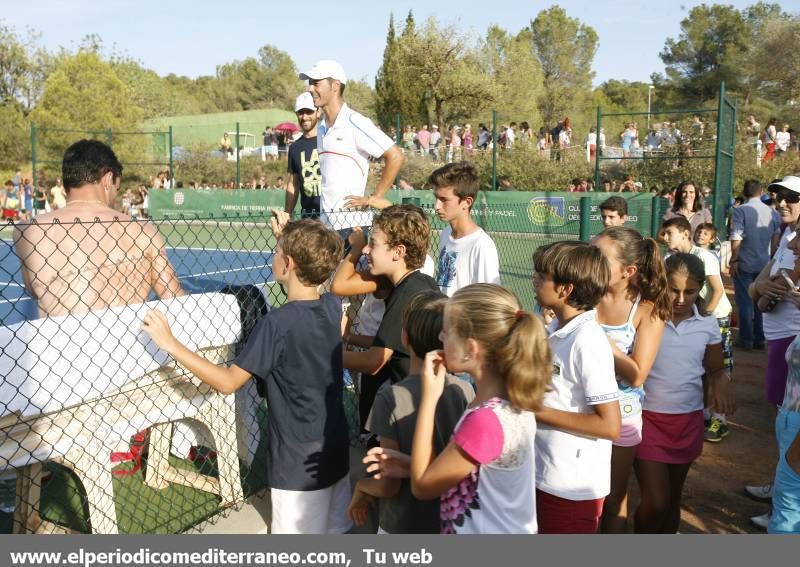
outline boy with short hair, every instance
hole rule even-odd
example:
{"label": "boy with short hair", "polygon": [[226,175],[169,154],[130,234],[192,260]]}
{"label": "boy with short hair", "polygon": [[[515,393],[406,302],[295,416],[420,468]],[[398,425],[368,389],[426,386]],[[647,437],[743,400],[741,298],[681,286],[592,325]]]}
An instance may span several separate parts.
{"label": "boy with short hair", "polygon": [[538,304],[554,312],[555,318],[547,326],[548,338],[553,355],[553,372],[551,389],[545,396],[543,408],[536,413],[536,499],[539,533],[597,533],[604,500],[610,491],[612,441],[619,436],[621,421],[618,386],[616,381],[613,352],[603,329],[597,321],[595,307],[607,290],[610,273],[609,265],[599,248],[575,241],[564,241],[537,248],[534,256],[534,287]]}
{"label": "boy with short hair", "polygon": [[393,288],[386,302],[386,308],[383,318],[370,348],[363,352],[345,351],[343,361],[344,367],[370,376],[362,376],[359,394],[359,409],[363,427],[378,389],[388,379],[394,384],[409,374],[409,354],[401,339],[403,310],[413,297],[422,291],[437,290],[436,282],[429,276],[420,271],[424,264],[430,239],[430,226],[424,212],[417,206],[405,204],[387,207],[374,217],[368,245],[364,246],[363,239],[356,238],[361,232],[355,232],[351,239],[352,249],[338,270],[355,271],[355,266],[363,251],[368,258],[370,276],[385,276],[391,283]]}
{"label": "boy with short hair", "polygon": [[613,196],[600,203],[599,208],[601,218],[604,228],[624,225],[627,220],[628,209],[627,200],[618,196]]}
{"label": "boy with short hair", "polygon": [[438,217],[450,225],[441,232],[440,247],[437,263],[437,282],[442,292],[451,297],[458,289],[474,283],[491,283],[500,284],[499,261],[497,249],[491,237],[475,223],[471,215],[471,210],[477,196],[479,184],[477,172],[471,163],[463,161],[448,164],[434,171],[429,178],[435,197],[435,210]]}
{"label": "boy with short hair", "polygon": [[[395,384],[385,383],[378,391],[366,425],[369,431],[379,436],[381,448],[390,451],[399,451],[403,457],[410,456],[412,447],[418,409],[421,398],[421,373],[425,356],[428,352],[442,348],[440,334],[442,330],[444,306],[447,298],[438,291],[426,291],[416,295],[405,308],[403,315],[402,341],[409,353],[410,375]],[[365,478],[357,482],[348,512],[350,518],[359,526],[363,524],[373,497],[379,498],[379,533],[440,533],[439,500],[421,501],[412,496],[409,478],[384,478]],[[467,406],[475,397],[474,389],[463,380],[447,375],[443,393],[436,407],[434,444],[437,454],[443,450]]]}
{"label": "boy with short hair", "polygon": [[719,251],[713,248],[715,242],[717,238],[717,230],[713,223],[701,223],[696,229],[694,235],[694,241],[696,245],[712,253],[719,261]]}
{"label": "boy with short hair", "polygon": [[[666,243],[670,253],[690,253],[702,259],[705,269],[706,282],[699,294],[705,303],[706,311],[716,318],[722,338],[723,356],[726,369],[731,373],[733,366],[733,352],[730,328],[730,316],[732,307],[725,293],[721,277],[720,261],[712,252],[694,244],[691,224],[685,217],[679,216],[664,221],[660,231],[660,237]],[[730,433],[725,415],[717,413],[712,415],[709,408],[704,408],[706,425],[704,440],[717,443]]]}
{"label": "boy with short hair", "polygon": [[318,220],[304,219],[282,225],[273,220],[272,227],[278,238],[272,265],[274,277],[286,290],[287,302],[259,319],[243,349],[229,367],[215,365],[196,354],[175,339],[163,314],[155,309],[145,315],[143,326],[157,345],[204,382],[224,394],[233,393],[253,377],[269,403],[270,460],[269,479],[272,507],[271,533],[344,533],[352,527],[346,513],[350,496],[348,427],[343,406],[343,388],[341,323],[341,300],[330,294],[318,294],[318,286],[327,280],[341,256],[343,244],[337,233],[324,227]]}

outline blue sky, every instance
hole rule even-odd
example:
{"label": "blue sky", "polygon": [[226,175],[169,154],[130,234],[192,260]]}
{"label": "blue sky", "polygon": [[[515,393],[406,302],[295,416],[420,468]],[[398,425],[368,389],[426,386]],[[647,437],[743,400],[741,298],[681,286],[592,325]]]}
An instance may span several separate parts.
{"label": "blue sky", "polygon": [[[87,34],[98,34],[106,45],[137,59],[163,76],[171,72],[186,76],[213,75],[217,65],[257,54],[258,47],[270,43],[289,53],[301,70],[321,58],[339,59],[351,78],[366,78],[371,84],[381,61],[390,12],[394,12],[396,21],[402,24],[409,9],[413,10],[418,23],[433,15],[442,24],[451,24],[474,38],[484,35],[489,25],[496,24],[515,34],[537,14],[556,2],[529,2],[498,0],[444,0],[388,2],[340,0],[336,2],[227,0],[6,0],[0,13],[0,19],[21,33],[29,27],[42,33],[41,43],[51,50],[61,46],[74,49]],[[597,0],[593,1],[565,0],[558,2],[569,14],[594,27],[600,38],[594,65],[596,84],[611,78],[647,81],[653,71],[664,71],[658,55],[668,37],[678,37],[681,20],[698,1],[662,0]],[[780,3],[789,12],[800,12],[800,0],[788,0]],[[740,8],[753,4],[755,0],[723,0]]]}

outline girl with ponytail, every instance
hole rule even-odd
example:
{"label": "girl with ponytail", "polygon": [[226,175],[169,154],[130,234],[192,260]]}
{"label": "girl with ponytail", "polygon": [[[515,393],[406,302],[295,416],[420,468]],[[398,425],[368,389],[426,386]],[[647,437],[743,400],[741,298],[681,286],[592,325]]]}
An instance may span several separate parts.
{"label": "girl with ponytail", "polygon": [[[410,471],[412,492],[416,498],[424,500],[439,497],[443,533],[537,533],[537,526],[534,485],[535,477],[534,441],[537,424],[533,412],[539,410],[552,373],[551,355],[543,325],[537,316],[521,310],[519,302],[511,292],[495,284],[473,284],[458,290],[446,304],[441,337],[444,349],[427,353],[422,372],[422,393],[414,436]],[[447,373],[468,373],[475,379],[477,391],[475,399],[457,425],[449,443],[438,456],[433,450],[434,416]]]}
{"label": "girl with ponytail", "polygon": [[595,238],[593,244],[602,251],[609,264],[610,274],[608,290],[597,305],[597,320],[603,328],[612,346],[617,381],[620,392],[621,429],[619,437],[613,442],[611,464],[611,491],[605,500],[600,528],[601,533],[627,533],[627,488],[638,446],[642,439],[642,402],[644,395],[643,385],[655,360],[666,320],[670,319],[672,310],[664,264],[658,244],[652,238],[646,238],[631,228],[619,226],[606,229]]}

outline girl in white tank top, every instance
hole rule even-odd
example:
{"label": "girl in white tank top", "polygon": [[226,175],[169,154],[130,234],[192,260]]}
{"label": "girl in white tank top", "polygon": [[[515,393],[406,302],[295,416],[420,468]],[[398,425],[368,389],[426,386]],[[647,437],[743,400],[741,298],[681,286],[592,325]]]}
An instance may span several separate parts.
{"label": "girl in white tank top", "polygon": [[619,226],[606,229],[595,238],[594,244],[602,250],[611,267],[611,277],[608,290],[596,308],[598,321],[613,344],[615,367],[620,393],[620,406],[622,421],[621,432],[612,449],[611,492],[605,499],[600,531],[604,533],[626,533],[627,487],[638,445],[641,441],[642,419],[643,384],[655,359],[666,319],[671,315],[671,301],[669,297],[665,269],[658,244],[650,238],[644,238],[633,229]]}

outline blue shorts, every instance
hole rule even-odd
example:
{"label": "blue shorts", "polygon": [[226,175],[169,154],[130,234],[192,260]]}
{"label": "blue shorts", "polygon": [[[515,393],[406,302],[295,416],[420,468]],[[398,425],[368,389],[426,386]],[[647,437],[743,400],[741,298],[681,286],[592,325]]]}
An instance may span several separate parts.
{"label": "blue shorts", "polygon": [[776,471],[772,502],[773,509],[768,529],[768,533],[800,533],[800,475],[791,468],[787,462],[785,456],[788,449],[800,430],[800,412],[779,411],[775,426],[779,455],[779,459]]}

